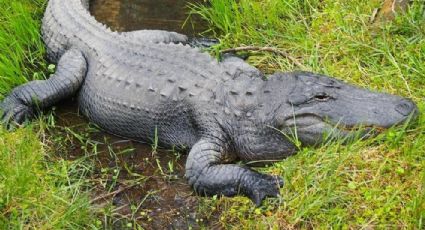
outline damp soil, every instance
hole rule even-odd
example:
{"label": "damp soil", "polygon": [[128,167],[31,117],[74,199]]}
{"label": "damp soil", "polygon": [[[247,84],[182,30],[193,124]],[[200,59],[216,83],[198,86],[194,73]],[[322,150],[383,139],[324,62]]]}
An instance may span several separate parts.
{"label": "damp soil", "polygon": [[[117,137],[101,131],[79,114],[76,100],[72,99],[64,102],[56,107],[55,111],[57,128],[53,130],[51,134],[54,138],[62,140],[61,146],[56,146],[58,154],[66,159],[73,160],[86,159],[94,167],[87,176],[93,204],[104,210],[101,214],[102,224],[105,229],[122,229],[137,225],[141,226],[146,229],[185,229],[216,228],[217,215],[213,213],[203,214],[198,211],[203,199],[194,194],[184,178],[184,167],[187,153],[170,150],[154,149],[152,143],[145,144]],[[187,4],[201,2],[194,0],[189,1],[179,0],[93,0],[90,5],[90,10],[97,20],[118,31],[130,31],[142,29],[159,29],[180,32],[193,37],[206,30],[206,25],[196,18],[192,18],[186,26],[182,27],[187,18]]]}
{"label": "damp soil", "polygon": [[180,152],[173,150],[155,148],[152,143],[141,143],[125,139],[103,132],[78,113],[76,99],[64,102],[55,108],[56,129],[50,131],[52,137],[61,137],[54,147],[59,156],[68,160],[75,160],[84,162],[81,167],[93,167],[86,176],[87,189],[90,191],[92,204],[100,210],[99,217],[102,221],[102,226],[106,229],[127,229],[129,223],[141,226],[145,229],[200,229],[205,227],[218,229],[218,213],[206,213],[198,208],[202,205],[202,197],[197,196],[191,189],[184,177],[184,167],[187,155],[184,151]]}

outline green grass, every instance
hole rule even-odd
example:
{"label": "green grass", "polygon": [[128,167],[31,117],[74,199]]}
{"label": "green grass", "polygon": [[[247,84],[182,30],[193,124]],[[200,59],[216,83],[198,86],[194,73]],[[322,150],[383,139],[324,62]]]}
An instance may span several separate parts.
{"label": "green grass", "polygon": [[43,79],[44,75],[42,70],[46,69],[44,56],[45,48],[40,36],[40,19],[44,8],[45,0],[20,0],[16,1],[0,0],[0,90],[0,99],[13,88],[30,80]]}
{"label": "green grass", "polygon": [[[371,228],[385,229],[390,228],[423,229],[425,225],[425,121],[422,116],[416,126],[392,129],[376,138],[365,141],[358,141],[345,145],[330,143],[318,149],[304,148],[297,155],[261,171],[283,176],[287,183],[281,191],[283,198],[271,200],[260,208],[254,208],[246,198],[207,200],[200,210],[208,213],[211,209],[217,210],[221,226],[228,228],[262,229],[267,228],[338,228],[348,229]],[[276,47],[286,51],[301,62],[309,70],[329,75],[371,89],[410,97],[420,105],[420,111],[424,114],[425,78],[425,14],[423,2],[415,1],[409,12],[397,16],[394,21],[374,26],[369,21],[374,9],[379,7],[382,1],[312,0],[299,1],[295,0],[284,1],[276,0],[257,1],[247,0],[211,0],[210,6],[192,6],[192,13],[200,15],[208,21],[214,33],[220,37],[222,42],[215,50],[243,46]],[[291,71],[297,68],[287,59],[269,54],[258,54],[249,59],[251,63],[268,72],[281,71]]]}
{"label": "green grass", "polygon": [[83,228],[92,221],[92,215],[90,212],[90,205],[87,195],[81,193],[81,180],[76,179],[84,174],[76,169],[78,169],[76,162],[67,161],[62,159],[51,159],[46,153],[34,128],[28,127],[29,128],[20,129],[12,133],[0,130],[0,223],[0,229],[79,229]]}
{"label": "green grass", "polygon": [[[87,194],[81,192],[85,172],[78,163],[54,157],[50,148],[46,144],[50,142],[46,137],[45,128],[46,124],[42,119],[33,126],[10,132],[0,128],[0,229],[80,229],[88,227],[93,222],[93,218]],[[31,80],[44,78],[47,67],[44,57],[45,50],[40,35],[40,21],[46,0],[18,0],[12,1],[0,0],[0,99],[4,97],[13,87]]]}
{"label": "green grass", "polygon": [[[302,148],[298,154],[261,171],[283,176],[287,184],[281,190],[282,198],[267,200],[263,206],[256,208],[246,197],[228,198],[202,198],[198,211],[217,227],[248,229],[316,228],[357,229],[365,228],[388,229],[423,229],[425,225],[425,120],[422,115],[416,125],[391,129],[375,138],[343,145],[336,141],[327,144],[317,149]],[[424,5],[417,0],[407,14],[397,16],[394,21],[379,25],[371,25],[369,21],[374,9],[380,6],[381,0],[364,1],[332,0],[211,0],[209,7],[195,7],[193,11],[204,17],[222,42],[215,50],[247,45],[275,47],[284,50],[297,59],[309,70],[330,75],[367,88],[410,97],[419,104],[421,113],[425,112],[425,22]],[[80,134],[66,127],[63,136],[48,137],[49,130],[45,120],[52,120],[50,116],[34,122],[32,126],[11,132],[0,130],[0,229],[70,229],[98,228],[114,223],[114,206],[95,209],[91,206],[85,190],[91,175],[93,164],[87,163],[85,158],[74,160],[66,160],[69,139],[77,139],[72,145],[92,152],[87,155],[96,155],[96,143],[91,143],[83,130]],[[44,47],[39,34],[40,20],[45,0],[0,0],[0,99],[14,87],[30,80],[45,78],[48,66],[44,59]],[[250,62],[268,72],[297,70],[290,60],[267,53],[260,53],[249,58]],[[112,169],[102,168],[102,179],[109,180],[116,168]],[[88,161],[97,161],[95,156]]]}

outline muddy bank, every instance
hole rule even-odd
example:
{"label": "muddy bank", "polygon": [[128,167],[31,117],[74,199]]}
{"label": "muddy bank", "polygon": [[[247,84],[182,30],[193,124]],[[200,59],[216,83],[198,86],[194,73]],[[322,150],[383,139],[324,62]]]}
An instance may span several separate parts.
{"label": "muddy bank", "polygon": [[[144,144],[120,138],[103,132],[96,128],[94,124],[89,124],[86,119],[78,114],[77,103],[74,98],[58,105],[55,112],[58,127],[52,131],[51,136],[61,138],[56,150],[63,158],[73,160],[85,158],[93,168],[89,170],[88,181],[88,189],[92,191],[92,203],[99,208],[103,227],[116,229],[129,228],[139,225],[147,229],[198,229],[205,226],[214,227],[214,219],[198,213],[198,208],[202,198],[195,195],[184,178],[184,173],[186,154],[171,150],[157,149],[154,140],[150,143]],[[90,10],[97,20],[118,31],[130,31],[142,29],[160,29],[174,31],[193,36],[206,30],[206,26],[197,19],[190,20],[188,25],[183,28],[183,24],[187,18],[187,7],[188,1],[162,0],[93,0],[90,5]]]}
{"label": "muddy bank", "polygon": [[207,226],[211,227],[216,225],[216,218],[200,213],[198,209],[202,199],[192,191],[184,177],[186,153],[156,148],[153,143],[145,144],[124,139],[105,133],[96,128],[94,124],[89,124],[86,119],[78,114],[77,104],[75,100],[68,100],[55,109],[57,128],[51,131],[51,135],[55,137],[62,136],[63,138],[59,145],[65,144],[66,151],[60,152],[61,146],[56,146],[58,152],[64,159],[75,160],[85,158],[93,167],[87,178],[89,188],[92,192],[91,198],[94,205],[99,208],[104,210],[105,219],[103,224],[114,229],[120,229],[130,223],[139,225],[147,229],[186,229],[190,228],[197,229]]}

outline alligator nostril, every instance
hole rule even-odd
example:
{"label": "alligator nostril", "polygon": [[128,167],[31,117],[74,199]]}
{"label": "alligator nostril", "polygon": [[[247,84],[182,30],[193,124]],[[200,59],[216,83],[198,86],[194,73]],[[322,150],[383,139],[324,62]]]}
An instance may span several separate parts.
{"label": "alligator nostril", "polygon": [[411,114],[414,110],[416,108],[415,104],[411,101],[406,99],[403,99],[395,108],[396,111],[405,116],[407,116]]}

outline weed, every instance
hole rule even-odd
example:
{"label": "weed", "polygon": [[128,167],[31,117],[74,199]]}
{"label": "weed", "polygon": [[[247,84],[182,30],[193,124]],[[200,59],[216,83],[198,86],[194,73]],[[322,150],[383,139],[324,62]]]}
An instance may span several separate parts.
{"label": "weed", "polygon": [[25,0],[12,1],[0,0],[0,49],[2,54],[0,56],[0,99],[13,88],[30,80],[41,79],[45,78],[46,63],[44,59],[45,49],[40,34],[40,23],[39,21],[44,9],[45,0],[39,0],[23,1]]}
{"label": "weed", "polygon": [[[80,161],[69,161],[46,154],[48,148],[44,144],[49,142],[44,131],[54,123],[54,119],[50,112],[47,116],[41,116],[36,125],[10,132],[0,129],[0,229],[19,229],[24,228],[47,229],[78,229],[92,227],[90,224],[92,219],[91,208],[83,188],[87,171],[84,167],[84,163]],[[40,19],[46,1],[40,0],[22,1],[24,0],[10,1],[0,0],[0,100],[14,87],[30,80],[44,79],[47,65],[44,59],[45,48],[40,35]]]}
{"label": "weed", "polygon": [[89,220],[92,218],[88,201],[87,196],[81,193],[81,186],[83,183],[85,175],[84,171],[77,170],[78,161],[72,162],[64,160],[50,161],[45,159],[45,153],[37,135],[32,127],[16,130],[13,134],[0,129],[0,225],[1,229],[31,228],[54,229],[66,228],[73,229],[79,229],[85,226],[88,227]]}
{"label": "weed", "polygon": [[[228,198],[203,198],[198,210],[201,215],[210,218],[218,217],[217,227],[250,229],[281,228],[401,228],[420,229],[424,227],[425,211],[425,120],[422,115],[414,128],[407,126],[395,128],[367,141],[351,140],[344,144],[337,140],[331,140],[319,149],[299,148],[298,154],[261,171],[284,176],[286,183],[280,199],[268,199],[262,207],[256,209],[246,197]],[[373,9],[380,6],[381,0],[366,1],[326,0],[285,1],[277,0],[212,0],[208,6],[192,5],[192,14],[199,14],[209,22],[212,29],[223,43],[213,49],[217,55],[221,49],[245,45],[277,47],[284,50],[310,70],[338,77],[346,81],[373,89],[410,97],[419,103],[421,113],[425,110],[423,99],[425,95],[425,42],[424,5],[415,0],[407,14],[397,16],[394,21],[377,26],[368,24]],[[21,129],[11,133],[0,130],[0,228],[39,228],[43,229],[78,228],[113,228],[117,221],[124,220],[126,228],[138,228],[137,223],[140,217],[149,222],[153,219],[140,207],[149,198],[154,198],[155,191],[148,192],[140,202],[130,205],[130,216],[119,215],[119,211],[125,207],[116,207],[109,201],[95,211],[101,220],[92,217],[89,198],[84,193],[86,187],[106,188],[109,192],[119,184],[143,184],[147,178],[134,170],[131,164],[119,165],[121,158],[132,149],[116,150],[108,140],[94,141],[88,135],[97,129],[90,127],[79,132],[77,127],[60,128],[63,135],[47,136],[44,131],[56,125],[55,117],[50,113],[38,121],[35,126]],[[43,79],[56,68],[44,61],[44,46],[40,37],[40,19],[46,0],[14,1],[0,0],[0,99],[15,86],[36,79]],[[248,61],[268,72],[294,70],[294,64],[289,60],[269,54],[251,56]],[[76,159],[46,152],[66,152],[70,146],[77,146],[83,153]],[[163,177],[173,173],[175,165],[170,160],[166,168],[155,159]],[[112,166],[102,165],[97,171],[94,166],[99,163],[102,154],[110,156]],[[155,154],[158,148],[157,132],[151,148]],[[298,144],[296,131],[288,135]],[[124,173],[130,175],[128,180],[119,180]],[[147,160],[141,163],[152,163]]]}
{"label": "weed", "polygon": [[[414,127],[406,126],[393,128],[374,138],[361,140],[360,135],[348,140],[336,140],[332,138],[320,149],[300,148],[298,154],[268,168],[259,170],[284,176],[286,183],[282,191],[282,200],[270,199],[259,209],[252,208],[247,199],[232,199],[222,198],[222,203],[212,200],[206,201],[205,212],[215,205],[221,211],[220,222],[222,227],[231,228],[259,229],[276,227],[289,228],[423,228],[425,215],[425,169],[425,124],[422,116]],[[371,26],[369,22],[372,11],[380,6],[381,1],[331,1],[325,0],[289,1],[211,0],[209,5],[192,5],[192,14],[198,14],[210,24],[211,28],[220,38],[221,44],[214,48],[216,53],[223,49],[242,46],[277,47],[285,51],[304,65],[309,70],[340,78],[351,83],[372,89],[410,97],[418,103],[422,114],[424,110],[425,82],[425,43],[424,4],[415,0],[408,12],[385,24]],[[248,58],[249,62],[268,72],[293,70],[295,66],[288,60],[266,53]],[[296,145],[298,140],[295,130],[287,135]]]}

